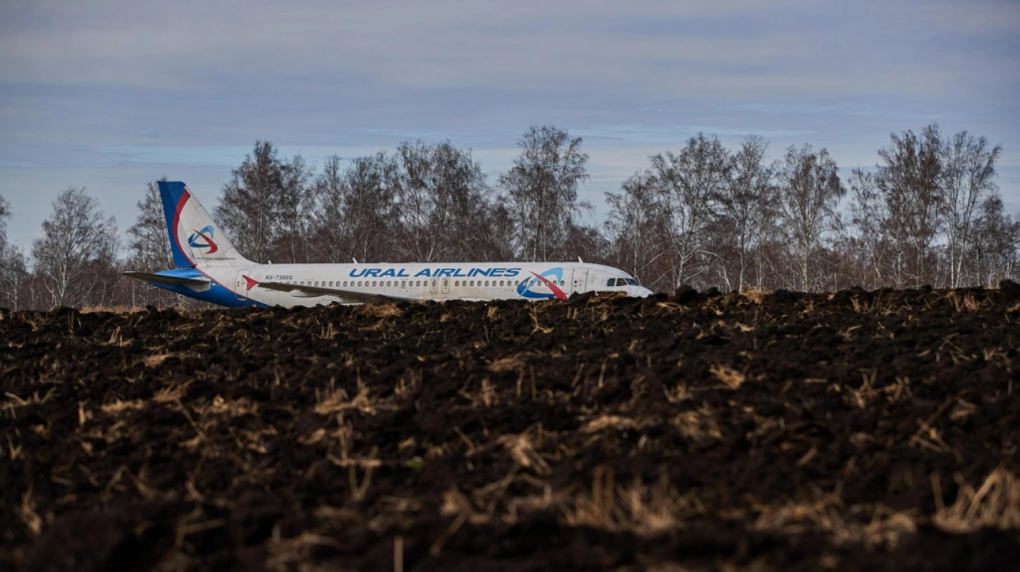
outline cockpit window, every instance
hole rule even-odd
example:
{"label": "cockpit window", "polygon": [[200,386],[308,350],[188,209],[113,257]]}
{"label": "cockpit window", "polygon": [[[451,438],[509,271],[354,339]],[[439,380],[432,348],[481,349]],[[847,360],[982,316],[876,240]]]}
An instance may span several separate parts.
{"label": "cockpit window", "polygon": [[639,284],[636,279],[628,278],[627,280],[627,284],[634,286],[639,286]]}
{"label": "cockpit window", "polygon": [[615,278],[609,278],[607,282],[607,286],[611,287],[615,286]]}

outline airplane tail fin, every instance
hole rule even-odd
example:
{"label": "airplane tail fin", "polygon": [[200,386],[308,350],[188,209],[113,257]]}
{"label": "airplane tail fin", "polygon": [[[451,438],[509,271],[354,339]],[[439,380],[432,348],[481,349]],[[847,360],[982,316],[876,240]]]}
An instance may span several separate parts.
{"label": "airplane tail fin", "polygon": [[172,182],[160,181],[158,184],[166,218],[173,257],[176,267],[181,268],[193,267],[213,262],[229,265],[248,263],[246,259],[240,255],[220,228],[212,219],[208,213],[182,182]]}

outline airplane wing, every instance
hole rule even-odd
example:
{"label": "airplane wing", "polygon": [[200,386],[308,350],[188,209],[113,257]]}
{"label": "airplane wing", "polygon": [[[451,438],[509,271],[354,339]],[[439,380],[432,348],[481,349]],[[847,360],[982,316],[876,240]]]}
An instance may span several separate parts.
{"label": "airplane wing", "polygon": [[209,288],[211,283],[210,279],[203,277],[184,277],[162,274],[131,271],[125,271],[122,275],[145,282],[158,284],[171,287],[174,286],[182,285],[197,291],[205,290]]}
{"label": "airplane wing", "polygon": [[287,292],[296,297],[312,297],[328,295],[361,302],[382,300],[401,301],[411,301],[417,299],[383,294],[361,292],[331,288],[271,282],[257,282],[255,286],[277,291]]}

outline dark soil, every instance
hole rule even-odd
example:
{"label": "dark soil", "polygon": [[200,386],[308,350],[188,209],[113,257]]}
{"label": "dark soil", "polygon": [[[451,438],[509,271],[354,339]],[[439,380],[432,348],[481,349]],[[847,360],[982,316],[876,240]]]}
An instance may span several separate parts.
{"label": "dark soil", "polygon": [[582,296],[565,302],[396,304],[285,310],[106,313],[0,311],[0,569],[45,570],[686,570],[1020,570],[1020,351],[1020,293],[1008,286],[998,290],[839,292],[835,294],[705,295],[688,290],[646,299]]}

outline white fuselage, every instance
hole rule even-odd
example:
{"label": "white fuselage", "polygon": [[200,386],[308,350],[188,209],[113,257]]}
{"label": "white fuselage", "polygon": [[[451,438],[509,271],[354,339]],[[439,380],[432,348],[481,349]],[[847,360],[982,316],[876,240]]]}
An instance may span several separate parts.
{"label": "white fuselage", "polygon": [[[582,263],[429,263],[395,264],[381,263],[377,264],[278,264],[223,266],[208,264],[201,267],[202,273],[233,292],[237,301],[283,307],[364,301],[336,293],[323,293],[317,290],[324,289],[379,296],[383,298],[415,300],[513,300],[565,299],[574,293],[593,292],[619,292],[634,296],[646,296],[652,293],[623,271],[602,265]],[[275,289],[260,287],[264,283],[274,285]],[[279,289],[281,284],[294,287],[288,290]]]}

